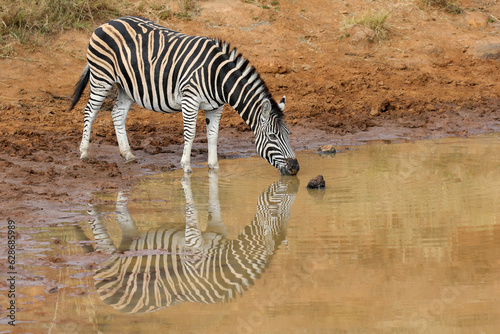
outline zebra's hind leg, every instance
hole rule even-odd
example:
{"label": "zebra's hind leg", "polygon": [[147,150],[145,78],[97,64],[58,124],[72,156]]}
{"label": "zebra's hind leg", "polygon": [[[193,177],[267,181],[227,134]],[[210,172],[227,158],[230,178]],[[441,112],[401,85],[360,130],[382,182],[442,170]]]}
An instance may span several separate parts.
{"label": "zebra's hind leg", "polygon": [[88,159],[89,142],[90,143],[91,128],[96,118],[97,114],[103,103],[108,93],[112,86],[104,82],[97,83],[93,83],[92,76],[90,82],[90,95],[89,100],[85,108],[84,115],[84,126],[81,144],[80,145],[80,159]]}
{"label": "zebra's hind leg", "polygon": [[95,242],[94,250],[102,252],[106,254],[111,254],[115,252],[116,248],[98,212],[94,206],[90,206],[90,208],[87,213],[94,218],[89,222],[93,234]]}
{"label": "zebra's hind leg", "polygon": [[133,103],[133,100],[127,95],[123,89],[118,88],[118,95],[114,107],[112,111],[112,117],[116,134],[120,152],[120,154],[126,159],[126,163],[133,162],[138,159],[132,154],[130,146],[128,140],[125,126],[126,120],[129,110]]}
{"label": "zebra's hind leg", "polygon": [[208,156],[208,167],[215,170],[219,169],[218,159],[217,154],[217,149],[219,126],[220,120],[223,108],[223,105],[219,108],[214,110],[209,111],[205,111],[205,116],[207,127]]}

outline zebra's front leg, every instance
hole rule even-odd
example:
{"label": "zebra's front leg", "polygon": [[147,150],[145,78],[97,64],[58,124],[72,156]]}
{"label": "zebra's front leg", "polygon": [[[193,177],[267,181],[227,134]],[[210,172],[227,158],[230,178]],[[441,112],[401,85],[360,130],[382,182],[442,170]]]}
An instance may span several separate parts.
{"label": "zebra's front leg", "polygon": [[208,214],[207,231],[214,232],[224,237],[227,237],[227,231],[224,223],[222,219],[220,202],[219,198],[218,175],[218,170],[213,169],[209,171],[209,189],[208,210]]}
{"label": "zebra's front leg", "polygon": [[90,93],[89,100],[85,108],[84,115],[84,125],[81,144],[80,145],[80,159],[88,159],[88,154],[90,142],[91,130],[92,126],[103,103],[108,93],[112,86],[105,83],[94,83],[91,76]]}
{"label": "zebra's front leg", "polygon": [[132,162],[138,159],[132,154],[130,146],[127,137],[125,125],[127,116],[133,101],[121,88],[118,88],[118,96],[116,100],[115,105],[112,111],[112,117],[116,134],[119,147],[120,153],[126,160],[126,163]]}
{"label": "zebra's front leg", "polygon": [[134,220],[130,214],[127,203],[128,199],[124,192],[119,191],[117,196],[115,210],[116,220],[120,228],[121,234],[121,242],[118,249],[123,251],[131,249],[131,245],[141,234],[136,225]]}
{"label": "zebra's front leg", "polygon": [[183,101],[182,106],[182,110],[184,129],[184,145],[183,154],[181,160],[181,165],[185,173],[192,173],[192,170],[190,160],[192,147],[194,140],[196,129],[196,124],[198,112],[198,105],[194,106],[192,103]]}
{"label": "zebra's front leg", "polygon": [[219,169],[217,153],[218,136],[220,119],[222,114],[223,106],[219,108],[214,110],[209,111],[205,111],[205,115],[207,128],[208,156],[208,167],[215,170]]}
{"label": "zebra's front leg", "polygon": [[191,175],[185,175],[181,180],[181,182],[184,192],[186,204],[186,216],[185,239],[185,245],[188,249],[193,250],[199,250],[202,244],[202,233],[200,229],[200,225],[198,219],[198,214],[194,200],[191,185]]}

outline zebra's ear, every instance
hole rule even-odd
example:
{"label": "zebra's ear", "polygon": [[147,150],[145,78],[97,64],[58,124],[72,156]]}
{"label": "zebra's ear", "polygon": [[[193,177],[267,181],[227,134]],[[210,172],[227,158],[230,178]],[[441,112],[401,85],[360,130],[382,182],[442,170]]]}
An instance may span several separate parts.
{"label": "zebra's ear", "polygon": [[285,106],[286,98],[284,95],[283,97],[279,103],[278,106],[281,110],[282,111],[284,111]]}
{"label": "zebra's ear", "polygon": [[265,99],[264,99],[262,103],[261,119],[264,123],[265,122],[269,119],[272,107],[270,102],[267,98]]}

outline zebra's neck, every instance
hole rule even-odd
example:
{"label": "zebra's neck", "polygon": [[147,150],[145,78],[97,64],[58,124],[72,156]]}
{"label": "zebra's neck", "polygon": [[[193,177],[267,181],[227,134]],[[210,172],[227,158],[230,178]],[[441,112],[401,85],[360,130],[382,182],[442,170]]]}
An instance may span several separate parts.
{"label": "zebra's neck", "polygon": [[265,87],[262,83],[259,87],[245,90],[243,87],[241,90],[241,94],[242,98],[238,101],[234,101],[234,99],[230,98],[227,103],[233,107],[238,113],[241,117],[251,128],[255,132],[256,126],[257,128],[260,113],[260,109],[261,101],[265,95],[264,91],[260,90],[263,88],[265,89]]}
{"label": "zebra's neck", "polygon": [[222,102],[229,104],[239,113],[242,118],[254,131],[257,126],[260,113],[260,101],[269,94],[267,87],[257,72],[242,55],[238,53],[236,49],[231,50],[229,44],[222,42],[216,41],[219,45],[222,55],[219,61],[213,62],[213,73],[217,74],[215,80],[218,95]]}

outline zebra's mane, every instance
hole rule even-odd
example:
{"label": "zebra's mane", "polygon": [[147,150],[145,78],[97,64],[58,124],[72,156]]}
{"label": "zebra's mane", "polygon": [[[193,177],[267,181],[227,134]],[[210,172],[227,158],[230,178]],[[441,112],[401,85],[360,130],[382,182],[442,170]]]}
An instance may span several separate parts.
{"label": "zebra's mane", "polygon": [[270,102],[272,107],[272,113],[280,119],[284,118],[283,117],[283,112],[274,99],[269,91],[268,87],[261,77],[257,71],[250,63],[242,54],[238,52],[236,48],[231,48],[230,44],[222,40],[217,39],[213,39],[220,50],[229,57],[229,58],[239,70],[246,79],[248,83],[252,84],[252,90],[256,89],[260,94],[261,99],[267,98]]}

